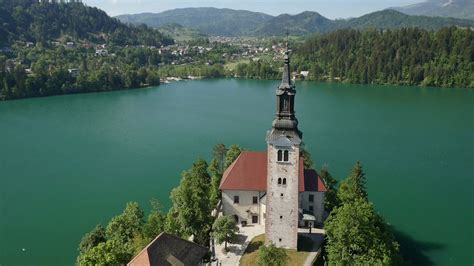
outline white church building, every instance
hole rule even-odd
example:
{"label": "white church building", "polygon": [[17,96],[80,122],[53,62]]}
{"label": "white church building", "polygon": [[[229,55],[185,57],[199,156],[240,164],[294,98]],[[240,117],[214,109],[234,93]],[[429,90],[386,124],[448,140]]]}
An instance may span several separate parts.
{"label": "white church building", "polygon": [[298,227],[312,227],[323,222],[325,185],[314,169],[305,169],[303,159],[300,155],[300,147],[302,140],[302,133],[298,128],[298,121],[295,116],[294,106],[296,90],[290,76],[289,56],[287,51],[285,55],[285,62],[282,81],[276,92],[276,116],[266,137],[267,151],[261,152],[243,151],[237,159],[226,169],[221,180],[220,189],[222,193],[221,206],[222,214],[233,216],[238,223],[244,226],[250,224],[260,224],[265,225],[266,242],[273,242],[276,246],[291,249],[297,249]]}

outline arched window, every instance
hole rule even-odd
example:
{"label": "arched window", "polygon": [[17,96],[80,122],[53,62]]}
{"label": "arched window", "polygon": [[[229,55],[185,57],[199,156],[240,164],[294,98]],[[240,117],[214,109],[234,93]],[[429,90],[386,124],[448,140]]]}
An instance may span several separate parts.
{"label": "arched window", "polygon": [[283,180],[282,184],[285,185],[286,185],[286,178],[283,178]]}
{"label": "arched window", "polygon": [[284,152],[284,160],[286,163],[289,159],[289,152],[290,151],[286,150]]}
{"label": "arched window", "polygon": [[282,183],[282,178],[278,178],[278,185],[281,185]]}
{"label": "arched window", "polygon": [[283,154],[282,156],[283,152],[282,150],[278,150],[277,161],[279,161],[279,162],[283,160]]}

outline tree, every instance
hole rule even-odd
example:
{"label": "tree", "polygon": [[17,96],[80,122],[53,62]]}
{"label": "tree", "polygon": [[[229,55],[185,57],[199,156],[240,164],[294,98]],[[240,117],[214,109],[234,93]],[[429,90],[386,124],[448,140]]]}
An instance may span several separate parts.
{"label": "tree", "polygon": [[223,173],[225,169],[224,168],[224,162],[227,151],[227,149],[225,145],[223,144],[218,144],[214,146],[213,151],[213,158],[218,161],[218,167],[219,173]]}
{"label": "tree", "polygon": [[211,206],[209,197],[211,190],[211,178],[207,171],[208,166],[205,160],[200,159],[195,162],[190,170],[183,172],[181,181],[179,186],[171,191],[171,198],[177,221],[186,235],[193,235],[196,243],[207,246],[209,245],[209,233],[212,226],[212,218],[211,213],[213,206]]}
{"label": "tree", "polygon": [[337,193],[337,184],[338,184],[337,180],[333,178],[326,167],[323,167],[320,173],[320,177],[321,177],[324,183],[327,190],[324,195],[324,207],[326,212],[329,213],[335,208],[339,206],[340,202]]}
{"label": "tree", "polygon": [[238,145],[234,144],[230,146],[226,154],[226,160],[225,158],[224,168],[226,169],[235,161],[242,151],[240,147]]}
{"label": "tree", "polygon": [[106,235],[105,228],[100,224],[98,224],[92,231],[88,233],[83,237],[81,241],[78,249],[80,253],[84,253],[96,246],[100,243],[106,242]]}
{"label": "tree", "polygon": [[166,216],[163,215],[161,211],[161,207],[160,203],[156,200],[155,199],[151,201],[152,207],[152,209],[145,224],[144,223],[143,230],[144,240],[148,242],[155,238],[156,237],[165,230],[165,228]]}
{"label": "tree", "polygon": [[305,169],[312,169],[314,165],[313,160],[312,160],[310,152],[307,150],[303,142],[301,146],[300,144],[300,154],[301,158],[303,158],[304,165]]}
{"label": "tree", "polygon": [[230,216],[222,216],[215,220],[215,221],[212,227],[213,235],[216,240],[218,244],[225,243],[224,249],[227,251],[227,245],[228,241],[230,243],[235,240],[236,236],[237,236],[238,228],[236,225],[235,219],[234,219]]}
{"label": "tree", "polygon": [[338,197],[342,203],[350,202],[358,198],[361,198],[367,200],[368,196],[366,189],[366,179],[365,174],[363,171],[361,163],[357,161],[353,168],[351,173],[348,178],[342,181],[338,193]]}
{"label": "tree", "polygon": [[289,258],[285,250],[281,248],[277,248],[273,243],[268,244],[270,245],[264,245],[260,246],[258,253],[259,255],[259,260],[258,265],[261,266],[278,266],[285,265]]}
{"label": "tree", "polygon": [[394,239],[393,235],[383,220],[381,216],[374,212],[373,205],[362,198],[358,198],[339,207],[333,210],[326,222],[324,227],[326,231],[327,244],[326,248],[330,265],[391,265],[400,263],[399,248],[398,244]]}
{"label": "tree", "polygon": [[224,161],[226,154],[227,149],[224,144],[217,144],[213,149],[213,159],[209,166],[209,171],[211,175],[212,190],[211,193],[211,205],[216,206],[219,200],[221,195],[219,187],[224,170]]}
{"label": "tree", "polygon": [[105,242],[99,243],[99,244],[78,257],[77,262],[78,265],[126,265],[130,261],[132,257],[120,241],[113,239]]}
{"label": "tree", "polygon": [[108,239],[116,239],[124,243],[130,242],[134,237],[136,233],[141,233],[142,227],[144,223],[144,213],[137,202],[128,202],[126,207],[122,214],[119,215],[112,218],[106,228],[106,235]]}

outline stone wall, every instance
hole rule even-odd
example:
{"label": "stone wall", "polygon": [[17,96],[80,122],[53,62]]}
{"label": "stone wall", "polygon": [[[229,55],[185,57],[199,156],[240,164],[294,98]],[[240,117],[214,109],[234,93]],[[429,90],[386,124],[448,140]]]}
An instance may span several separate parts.
{"label": "stone wall", "polygon": [[[238,217],[238,223],[241,224],[244,220],[248,224],[252,224],[252,215],[258,215],[258,224],[264,224],[263,214],[265,209],[262,209],[260,198],[264,195],[264,192],[254,191],[247,191],[227,190],[223,190],[222,193],[222,210],[224,215],[228,215],[232,216],[237,215]],[[234,203],[234,196],[239,196],[239,203]],[[256,196],[258,200],[258,204],[253,204],[253,197]]]}
{"label": "stone wall", "polygon": [[[266,223],[265,229],[267,242],[273,242],[276,246],[291,249],[297,249],[298,222],[299,180],[299,147],[295,146],[286,148],[290,150],[289,158],[289,162],[277,162],[277,152],[279,148],[275,148],[272,144],[268,145],[267,186]],[[277,178],[286,178],[288,184],[284,185],[278,185]]]}

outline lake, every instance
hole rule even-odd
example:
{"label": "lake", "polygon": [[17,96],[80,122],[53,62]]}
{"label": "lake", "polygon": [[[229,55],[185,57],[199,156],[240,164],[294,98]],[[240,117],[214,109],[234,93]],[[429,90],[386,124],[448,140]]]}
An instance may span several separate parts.
{"label": "lake", "polygon": [[[170,206],[169,193],[179,182],[181,172],[189,168],[196,158],[210,159],[213,145],[220,143],[228,145],[235,143],[250,150],[266,150],[265,135],[270,126],[275,112],[275,89],[280,81],[218,79],[195,81],[183,81],[146,89],[40,98],[0,102],[0,265],[70,265],[74,263],[81,237],[99,223],[106,224],[111,217],[120,213],[128,201],[137,201],[146,210],[150,209],[149,199],[159,199],[166,210]],[[369,197],[377,209],[396,230],[396,234],[408,259],[419,265],[473,265],[474,203],[474,90],[297,82],[296,110],[305,142],[318,168],[326,164],[334,176],[341,179],[346,177],[356,160],[361,161],[367,174]]]}

